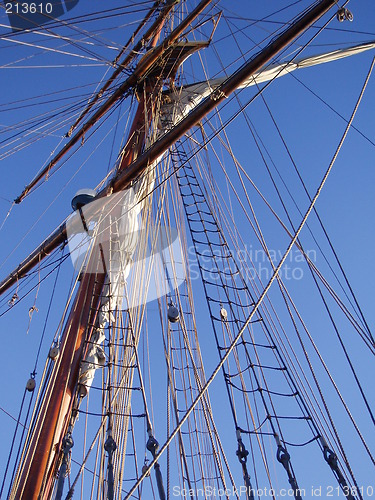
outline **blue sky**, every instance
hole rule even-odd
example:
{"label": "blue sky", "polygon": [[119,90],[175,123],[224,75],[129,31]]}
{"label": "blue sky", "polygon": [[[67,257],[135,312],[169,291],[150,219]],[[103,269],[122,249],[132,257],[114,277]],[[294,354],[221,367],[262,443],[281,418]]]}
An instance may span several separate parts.
{"label": "blue sky", "polygon": [[[129,36],[144,12],[126,15],[122,16],[80,25],[74,31],[67,28],[61,34],[84,40],[79,47],[44,35],[30,34],[10,38],[5,13],[0,10],[0,83],[0,126],[5,143],[1,145],[0,226],[11,207],[11,202],[40,168],[65,141],[64,136],[73,121],[66,108],[67,121],[57,128],[60,118],[49,117],[45,127],[27,136],[27,127],[23,127],[24,138],[45,136],[40,140],[7,156],[6,151],[19,145],[9,127],[64,106],[72,106],[78,101],[84,102],[102,79],[118,49]],[[299,183],[279,135],[265,106],[269,106],[310,193],[314,193],[330,161],[345,127],[345,122],[329,106],[348,120],[375,53],[370,51],[349,59],[296,72],[275,82],[259,97],[248,108],[249,116],[302,212],[308,207],[308,200]],[[370,326],[374,324],[373,292],[374,274],[373,258],[374,164],[375,120],[374,115],[375,89],[373,75],[353,124],[360,132],[351,130],[317,204],[317,208]],[[82,187],[94,188],[113,166],[123,138],[123,131],[134,112],[129,99],[113,112],[91,139],[34,193],[19,206],[14,207],[1,230],[0,269],[2,278],[10,271],[71,212],[70,201],[75,192]],[[36,302],[39,312],[34,313],[30,327],[28,309],[34,305],[35,289],[24,301],[0,318],[3,335],[3,381],[0,398],[2,407],[13,416],[17,414],[25,382],[33,368],[53,283],[53,275],[39,290]],[[284,268],[285,281],[353,413],[373,450],[375,444],[373,427],[358,398],[357,390],[305,264],[299,262],[297,252],[292,257],[291,266],[303,279],[288,279]],[[258,3],[241,9],[237,3],[224,1],[223,5],[228,21],[221,19],[212,47],[202,57],[206,59],[210,77],[220,72],[220,61],[214,56],[217,49],[225,66],[234,60],[231,70],[241,64],[241,50],[244,54],[276,27],[273,21],[286,21],[310,2],[302,1],[250,30],[250,19],[258,19],[276,9],[275,2]],[[353,1],[348,4],[355,18],[352,23],[339,24],[335,22],[305,50],[309,54],[375,39],[375,12],[371,0]],[[226,128],[236,157],[279,214],[286,219],[253,140],[247,130],[245,120],[239,119]],[[351,327],[331,302],[331,306],[371,404],[375,403],[372,381],[373,358]],[[356,442],[349,421],[344,417],[331,389],[326,390],[346,446],[353,456],[361,487],[373,485],[373,468]],[[252,192],[253,205],[269,246],[278,256],[286,247],[288,239],[264,207],[263,202]],[[67,260],[56,292],[42,350],[44,356],[55,331],[69,290],[72,268]],[[258,247],[218,165],[216,184],[233,204],[239,226],[250,251]],[[0,455],[3,471],[15,422],[4,412],[0,412],[2,450]],[[201,335],[202,349],[207,359],[206,374],[210,374],[217,361],[210,338]],[[70,15],[87,15],[102,9],[102,3],[81,1]],[[298,225],[301,217],[279,178],[278,182],[293,223]],[[318,249],[313,260],[339,292],[339,287]],[[314,215],[310,223],[315,236],[327,255],[332,259],[328,245]],[[193,81],[193,72],[203,79],[200,63],[197,57],[186,64],[186,77],[189,83]],[[305,248],[314,253],[316,245],[305,228],[302,238]],[[207,326],[207,309],[197,307],[197,316],[203,332]],[[225,37],[236,25],[244,34],[238,34],[239,47]],[[229,422],[213,397],[220,427],[225,429]],[[299,468],[311,498],[307,456],[305,466]],[[229,434],[222,437],[231,454],[235,446],[235,436]],[[239,106],[234,101],[221,112],[223,117],[229,117]],[[245,103],[256,91],[252,90],[239,93],[240,102]],[[274,286],[269,295],[276,303],[281,299]],[[325,486],[335,484],[328,474],[322,481]],[[256,263],[259,271],[264,263],[259,253]],[[223,390],[219,382],[215,382],[213,393]],[[112,0],[113,9],[121,8],[121,2]],[[202,289],[196,284],[196,296],[201,299]],[[235,180],[234,167],[228,166],[228,171]],[[240,10],[246,21],[235,19]],[[305,458],[296,450],[297,461]],[[88,34],[100,33],[93,41]],[[298,44],[287,52],[298,50]],[[326,381],[319,367],[319,376]],[[299,43],[307,42],[307,35]]]}

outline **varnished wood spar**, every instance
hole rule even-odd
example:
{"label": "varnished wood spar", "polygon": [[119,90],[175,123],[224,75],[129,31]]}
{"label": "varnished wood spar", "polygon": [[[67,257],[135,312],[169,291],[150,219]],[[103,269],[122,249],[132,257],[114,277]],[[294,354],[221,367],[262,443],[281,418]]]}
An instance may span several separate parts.
{"label": "varnished wood spar", "polygon": [[[125,170],[121,171],[110,183],[114,193],[127,187],[130,182],[145,169],[148,165],[154,161],[207,114],[211,111],[224,99],[252,75],[258,71],[289,43],[323,15],[335,4],[335,0],[322,0],[319,4],[272,42],[262,51],[244,65],[228,79],[175,127],[158,140]],[[0,284],[0,295],[6,291],[36,265],[40,262],[42,258],[63,243],[66,239],[66,229],[64,223],[28,257],[10,274]],[[108,192],[108,186],[99,193],[97,198],[105,196]]]}
{"label": "varnished wood spar", "polygon": [[67,239],[66,223],[63,223],[27,257],[20,263],[18,267],[7,276],[0,284],[0,295],[5,292],[14,284],[25,275],[54,250],[65,243]]}
{"label": "varnished wood spar", "polygon": [[[58,247],[66,242],[67,236],[66,226],[64,222],[40,245],[12,272],[0,283],[0,295],[6,291],[21,278],[23,277],[45,257]],[[161,45],[154,49],[152,53],[147,56],[146,60],[141,61],[143,69],[142,71],[146,71],[163,53],[183,32],[189,25],[213,0],[203,0],[191,13],[171,34]],[[93,124],[91,125],[85,124],[64,147],[51,161],[43,171],[28,185],[20,196],[16,200],[17,203],[21,202],[31,188],[36,185],[64,155],[84,134],[88,126],[90,129]],[[105,103],[92,118],[90,124],[95,117],[95,123],[120,97],[119,92],[122,87],[128,85],[129,80],[127,80],[114,96]],[[154,30],[159,29],[162,25],[158,23]],[[141,70],[137,67],[137,71],[141,74]]]}
{"label": "varnished wood spar", "polygon": [[[115,70],[80,115],[71,128],[69,134],[70,136],[72,132],[90,111],[104,93],[112,84],[115,80],[138,54],[155,34],[163,23],[166,17],[171,11],[176,3],[180,3],[180,0],[168,0],[167,4],[159,14],[157,18],[141,39],[131,50],[129,54],[120,62]],[[157,0],[145,17],[141,24],[136,29],[132,36],[118,55],[115,61],[118,61],[140,30],[160,5],[163,1]]]}
{"label": "varnished wood spar", "polygon": [[132,74],[125,81],[105,102],[94,114],[71,138],[67,143],[27,186],[19,196],[14,200],[17,205],[23,200],[30,190],[36,186],[44,177],[50,174],[51,170],[67,152],[71,150],[84,136],[111,108],[118,100],[124,96],[126,92],[135,87],[144,77],[150,68],[163,54],[166,49],[181,36],[185,30],[196,18],[213,0],[202,0],[198,5],[172,32],[160,45],[151,50],[142,58]]}
{"label": "varnished wood spar", "polygon": [[[173,144],[210,112],[216,108],[218,104],[224,100],[247,80],[259,70],[312,24],[326,13],[330,8],[336,4],[336,0],[322,0],[317,6],[309,11],[302,17],[288,28],[276,39],[235,72],[206,98],[191,111],[188,115],[144,152],[144,154],[131,164],[128,169],[119,173],[111,182],[110,185],[114,192],[119,191],[127,186],[132,178],[136,177],[147,165],[154,161],[162,154]],[[98,197],[104,195],[108,188],[99,193]]]}

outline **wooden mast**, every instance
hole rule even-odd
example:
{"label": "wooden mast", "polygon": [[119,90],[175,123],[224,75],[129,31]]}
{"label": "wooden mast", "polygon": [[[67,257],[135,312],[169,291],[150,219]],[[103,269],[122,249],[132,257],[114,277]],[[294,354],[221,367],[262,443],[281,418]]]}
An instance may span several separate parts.
{"label": "wooden mast", "polygon": [[[105,280],[105,273],[85,274],[80,284],[67,322],[63,332],[61,344],[61,354],[55,366],[41,406],[38,419],[29,441],[29,445],[12,490],[11,498],[19,500],[46,500],[51,497],[61,446],[62,439],[66,432],[72,407],[74,392],[77,386],[80,364],[82,357],[85,340],[90,338],[92,328],[86,325],[94,325]],[[146,129],[150,125],[145,123],[145,109],[150,120],[152,113],[152,103],[150,97],[146,103],[143,94],[140,98],[136,114],[129,135],[126,147],[123,152],[118,171],[125,170],[137,157],[144,146]],[[99,252],[93,252],[88,265],[88,269],[97,269],[96,264],[100,258]],[[162,25],[153,39],[152,46],[156,44]]]}
{"label": "wooden mast", "polygon": [[[55,463],[59,451],[58,447],[59,437],[65,429],[73,394],[75,389],[86,331],[86,326],[93,317],[93,313],[98,304],[101,290],[104,280],[103,275],[87,274],[82,281],[73,304],[62,338],[60,356],[55,365],[40,409],[39,416],[31,436],[25,456],[11,494],[9,498],[31,500],[41,498],[50,498],[49,491],[45,491],[45,494],[40,495],[43,481],[50,486],[50,478],[53,471],[51,465]],[[45,473],[49,466],[49,470],[46,476]]]}
{"label": "wooden mast", "polygon": [[[266,48],[245,64],[205,99],[176,126],[158,140],[125,169],[121,170],[111,182],[111,189],[115,192],[125,189],[130,182],[162,154],[191,128],[241,85],[245,81],[260,69],[313,23],[335,5],[335,0],[322,0],[317,6],[312,9],[267,46]],[[67,237],[65,224],[63,223],[12,272],[0,284],[0,295],[4,293],[52,251],[65,242]],[[106,196],[109,188],[105,187],[96,197]]]}
{"label": "wooden mast", "polygon": [[[16,205],[21,203],[31,189],[35,187],[42,179],[49,175],[51,170],[65,154],[77,144],[84,136],[88,130],[92,128],[125,93],[137,86],[147,73],[154,63],[158,61],[164,53],[182,34],[185,30],[196,18],[213,0],[201,0],[197,7],[183,20],[161,44],[153,50],[151,50],[142,58],[132,74],[112,94],[98,109],[88,121],[81,126],[65,145],[25,188],[21,194],[15,200]],[[178,3],[179,0],[169,0],[163,19],[165,19],[169,11],[168,7]],[[159,22],[155,28],[160,31],[163,25]],[[131,61],[126,61],[127,64]]]}

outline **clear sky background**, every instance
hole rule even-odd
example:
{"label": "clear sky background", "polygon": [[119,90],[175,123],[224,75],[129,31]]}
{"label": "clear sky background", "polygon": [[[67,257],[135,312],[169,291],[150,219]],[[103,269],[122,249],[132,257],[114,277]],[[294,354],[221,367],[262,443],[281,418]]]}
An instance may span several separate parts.
{"label": "clear sky background", "polygon": [[[77,190],[83,187],[95,188],[114,165],[128,120],[133,117],[129,99],[111,113],[98,130],[55,174],[6,217],[14,199],[61,145],[75,113],[111,69],[109,65],[151,3],[110,1],[105,2],[83,0],[62,20],[81,15],[74,28],[51,27],[38,33],[12,36],[4,9],[0,5],[0,164],[2,177],[0,184],[0,275],[2,279],[71,212],[70,201]],[[310,193],[314,193],[330,161],[357,99],[375,52],[371,51],[330,64],[298,71],[274,82],[263,94],[270,108]],[[375,75],[372,76],[352,128],[317,204],[317,208],[370,326],[374,326],[374,231]],[[9,312],[0,317],[2,341],[2,382],[0,392],[0,472],[4,471],[15,423],[9,415],[17,417],[25,383],[33,370],[53,284],[54,275],[40,287],[35,305],[38,309],[29,325],[29,308],[34,305],[36,289]],[[295,251],[291,256],[289,274],[285,267],[282,275],[339,386],[370,448],[375,451],[374,427],[364,408],[306,266]],[[241,52],[245,55],[271,31],[311,3],[302,1],[252,27],[252,20],[259,20],[290,2],[231,2],[224,0],[222,4],[227,20],[221,19],[212,46],[202,55],[210,76],[223,75],[215,50],[231,72],[242,63]],[[372,0],[353,0],[348,4],[355,21],[339,24],[335,19],[328,29],[312,42],[305,53],[312,54],[375,40],[375,8]],[[258,98],[248,108],[249,115],[301,210],[306,210],[308,201],[292,169],[288,156],[262,99]],[[248,173],[285,221],[285,216],[244,121],[239,119],[227,128],[235,154]],[[373,357],[358,336],[335,307],[331,306],[370,404],[374,409]],[[326,389],[345,446],[349,448],[361,486],[374,486],[374,468],[355,437],[348,419],[343,416],[332,390]],[[42,362],[57,327],[70,285],[72,266],[67,260],[57,287],[41,351]],[[288,241],[254,194],[253,202],[267,242],[278,258]],[[218,361],[207,331],[207,310],[198,307],[198,320],[205,335],[200,336],[208,376]],[[343,293],[308,231],[304,229],[303,240],[315,263],[342,297]],[[269,269],[251,236],[243,215],[238,211],[238,225],[243,224],[243,237],[255,257],[256,267],[266,282]],[[320,478],[310,479],[311,456],[296,449],[303,484],[309,491],[305,498],[312,498],[310,489]],[[186,80],[190,83],[203,74],[199,57],[186,64]],[[326,255],[333,262],[332,255],[316,219],[312,216],[311,227]],[[282,183],[278,181],[294,224],[298,224],[301,218]],[[110,7],[118,15],[90,22],[84,17]],[[225,429],[229,424],[219,402],[212,398],[220,428]],[[224,433],[223,439],[231,454],[236,446],[234,434]],[[285,61],[307,41],[307,35],[282,56]],[[238,103],[232,102],[221,112],[225,118],[238,109]],[[228,188],[223,174],[218,169],[217,182],[223,193]],[[239,98],[243,104],[256,92],[252,89],[240,92]],[[337,485],[328,473],[322,480],[323,485]],[[237,46],[228,35],[237,27]],[[8,299],[1,303],[0,315],[6,311]],[[272,289],[270,297],[280,301],[277,290]],[[233,452],[233,468],[240,469]],[[197,284],[197,297],[200,302],[202,291]],[[70,43],[55,35],[70,37]],[[222,389],[218,382],[213,388],[218,392]],[[232,192],[228,197],[236,207]],[[30,140],[26,148],[20,143]]]}

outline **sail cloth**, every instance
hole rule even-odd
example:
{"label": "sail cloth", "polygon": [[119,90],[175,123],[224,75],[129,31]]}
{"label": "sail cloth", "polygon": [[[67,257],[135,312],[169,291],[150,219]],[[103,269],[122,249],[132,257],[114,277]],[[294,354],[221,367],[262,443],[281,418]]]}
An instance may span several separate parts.
{"label": "sail cloth", "polygon": [[[227,79],[225,78],[218,78],[174,89],[166,94],[166,103],[162,106],[161,115],[161,119],[162,127],[165,131],[173,127],[177,122],[183,118],[203,100],[207,97]],[[242,89],[251,86],[269,81],[274,78],[278,78],[299,69],[334,61],[367,51],[375,48],[375,42],[367,43],[316,55],[305,58],[297,58],[293,61],[270,65],[263,70],[256,73],[246,80],[238,89]]]}

